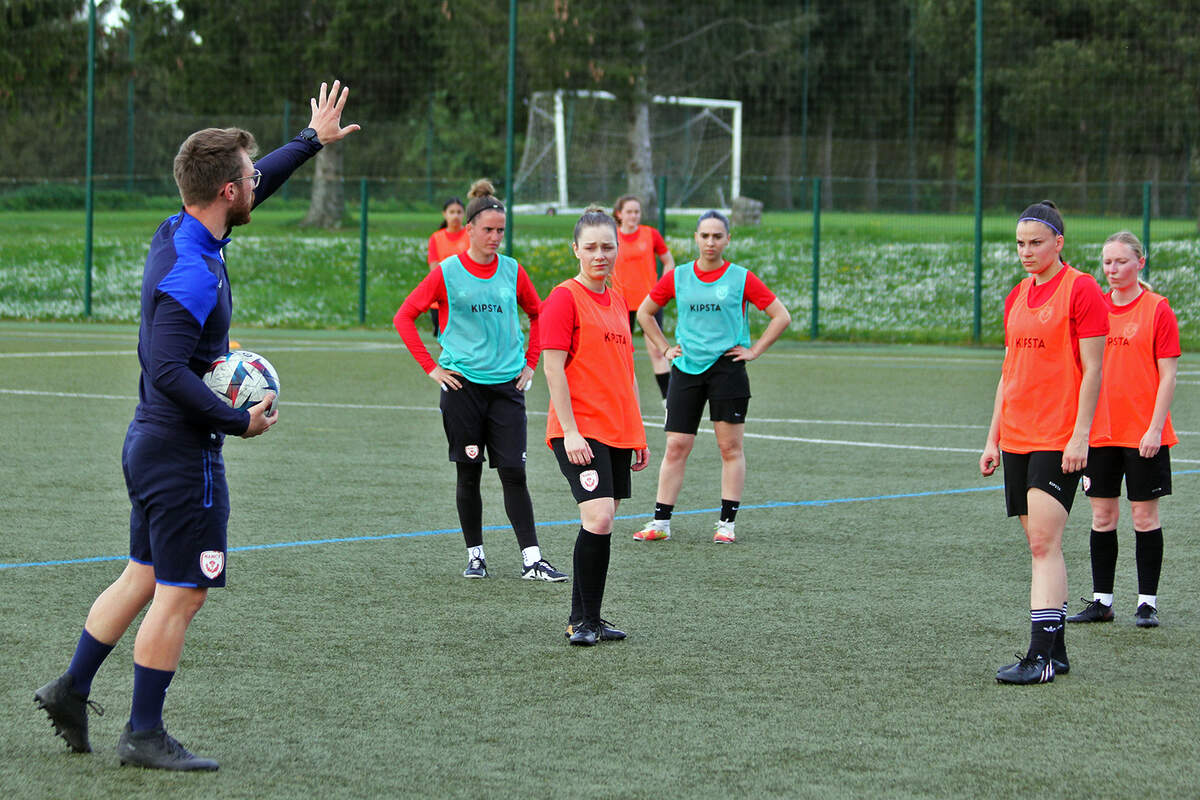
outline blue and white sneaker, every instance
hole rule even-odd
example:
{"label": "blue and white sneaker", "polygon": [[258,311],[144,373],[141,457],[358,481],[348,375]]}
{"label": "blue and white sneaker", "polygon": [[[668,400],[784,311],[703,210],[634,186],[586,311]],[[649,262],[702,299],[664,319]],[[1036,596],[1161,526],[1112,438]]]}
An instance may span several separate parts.
{"label": "blue and white sneaker", "polygon": [[488,574],[485,559],[471,556],[467,567],[463,572],[463,577],[473,579],[486,578]]}
{"label": "blue and white sneaker", "polygon": [[527,567],[524,567],[521,576],[524,580],[539,580],[549,582],[563,582],[568,579],[568,575],[555,569],[548,561],[542,559]]}

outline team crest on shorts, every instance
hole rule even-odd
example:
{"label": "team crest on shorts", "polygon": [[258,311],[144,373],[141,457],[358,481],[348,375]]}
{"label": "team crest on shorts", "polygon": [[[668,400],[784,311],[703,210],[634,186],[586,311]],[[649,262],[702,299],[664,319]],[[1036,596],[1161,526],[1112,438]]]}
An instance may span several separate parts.
{"label": "team crest on shorts", "polygon": [[1082,478],[1082,489],[1086,492],[1090,489],[1091,485],[1091,481],[1089,476],[1085,475]]}
{"label": "team crest on shorts", "polygon": [[595,491],[599,484],[599,478],[597,470],[592,469],[580,473],[579,478],[580,484],[586,491],[590,492]]}
{"label": "team crest on shorts", "polygon": [[213,579],[220,575],[224,567],[225,554],[221,551],[210,550],[201,552],[199,561],[201,571],[208,579]]}
{"label": "team crest on shorts", "polygon": [[464,449],[466,456],[471,459],[474,459],[478,457],[480,451],[478,445],[467,445]]}

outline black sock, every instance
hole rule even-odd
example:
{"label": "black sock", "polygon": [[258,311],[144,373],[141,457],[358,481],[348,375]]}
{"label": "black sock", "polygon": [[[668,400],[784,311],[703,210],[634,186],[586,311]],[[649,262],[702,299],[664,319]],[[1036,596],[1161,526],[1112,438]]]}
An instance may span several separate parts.
{"label": "black sock", "polygon": [[528,547],[538,546],[538,538],[536,532],[532,502],[527,484],[526,472],[524,468],[510,467],[499,467],[497,471],[502,487],[505,510],[518,542],[519,547],[523,550]]}
{"label": "black sock", "polygon": [[1115,572],[1118,554],[1118,542],[1116,530],[1100,532],[1093,529],[1090,534],[1090,550],[1093,579],[1093,592],[1101,594],[1112,594],[1114,590]]}
{"label": "black sock", "polygon": [[1158,584],[1160,576],[1163,556],[1163,534],[1161,528],[1149,531],[1135,531],[1135,555],[1138,578],[1138,593],[1145,595],[1157,595]]}
{"label": "black sock", "polygon": [[456,500],[458,514],[466,546],[469,548],[483,545],[482,528],[482,502],[480,488],[482,464],[456,462],[457,473]]}
{"label": "black sock", "polygon": [[721,505],[720,521],[725,522],[735,522],[736,515],[740,505],[740,501],[730,500],[722,498]]}
{"label": "black sock", "polygon": [[[1060,661],[1067,662],[1068,660],[1065,642],[1065,635],[1066,625],[1062,624],[1055,636],[1051,651],[1051,657]],[[1068,604],[1064,603],[1062,609],[1062,618],[1065,622]]]}
{"label": "black sock", "polygon": [[663,373],[656,373],[655,378],[663,398],[666,399],[668,390],[670,377],[670,372]]}
{"label": "black sock", "polygon": [[1030,613],[1031,619],[1031,638],[1028,655],[1033,656],[1040,655],[1048,659],[1052,651],[1056,636],[1064,625],[1061,607],[1056,608],[1032,609]]}
{"label": "black sock", "polygon": [[673,512],[674,506],[673,504],[660,503],[656,502],[654,508],[654,520],[670,520]]}
{"label": "black sock", "polygon": [[[578,533],[573,556],[574,582],[578,590],[579,607],[577,617],[575,608],[572,612],[573,617],[581,621],[598,623],[601,617],[601,609],[610,555],[611,536],[594,534],[581,527]],[[573,592],[573,605],[576,598]]]}

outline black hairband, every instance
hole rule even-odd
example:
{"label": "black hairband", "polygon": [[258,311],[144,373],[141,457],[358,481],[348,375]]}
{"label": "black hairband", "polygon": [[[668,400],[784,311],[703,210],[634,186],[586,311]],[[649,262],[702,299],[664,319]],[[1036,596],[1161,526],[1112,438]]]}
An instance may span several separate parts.
{"label": "black hairband", "polygon": [[468,223],[481,213],[487,210],[497,210],[503,212],[504,208],[502,204],[497,201],[493,198],[488,198],[488,204],[483,206],[475,211],[467,220]]}

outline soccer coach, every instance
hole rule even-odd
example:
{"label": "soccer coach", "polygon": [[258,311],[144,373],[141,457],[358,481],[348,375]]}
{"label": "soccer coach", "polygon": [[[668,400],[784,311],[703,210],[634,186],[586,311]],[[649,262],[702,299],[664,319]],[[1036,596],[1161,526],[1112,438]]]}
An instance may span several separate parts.
{"label": "soccer coach", "polygon": [[174,177],[182,197],[183,210],[162,222],[152,240],[143,275],[138,353],[140,366],[139,401],[123,446],[122,465],[131,502],[130,558],[121,576],[94,601],[67,672],[36,691],[35,700],[74,752],[90,752],[86,717],[91,683],[98,668],[139,613],[149,604],[134,643],[134,679],[131,715],[117,746],[119,763],[171,770],[217,770],[217,761],[195,756],[167,733],[161,717],[165,696],[180,659],[187,627],[204,602],[209,588],[225,586],[226,530],[230,504],[221,451],[224,435],[261,436],[279,417],[267,415],[273,395],[245,411],[226,407],[200,380],[210,363],[227,351],[233,300],[222,254],[233,226],[248,224],[253,210],[324,146],[360,129],[356,124],[341,126],[341,114],[349,92],[334,80],[331,90],[322,82],[308,126],[291,141],[252,164],[257,148],[253,135],[245,130],[208,128],[189,135],[174,160]]}

